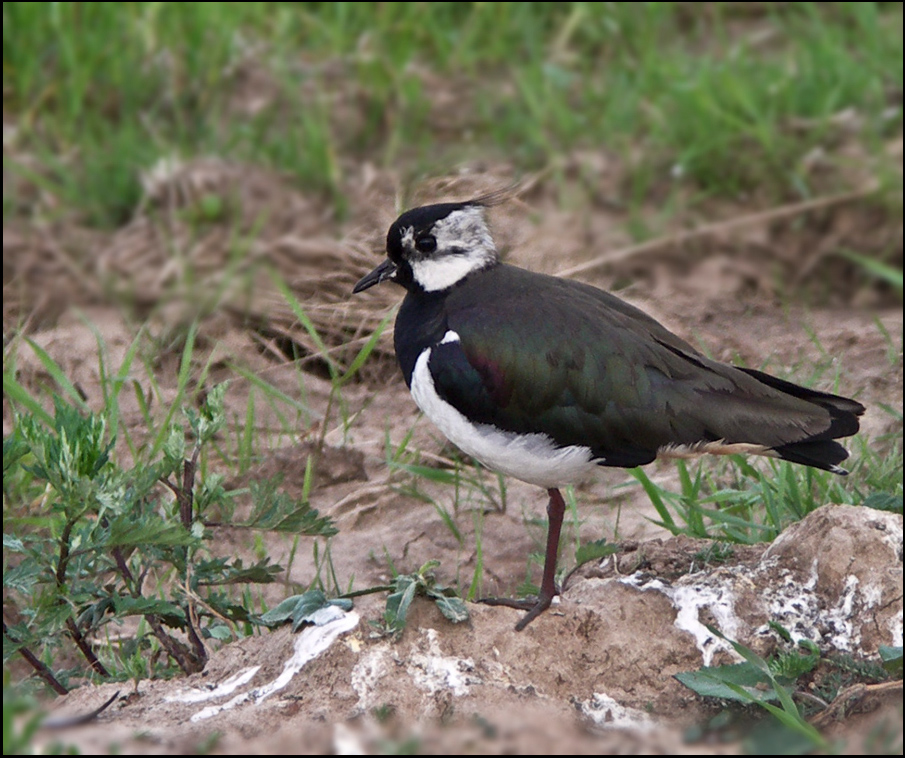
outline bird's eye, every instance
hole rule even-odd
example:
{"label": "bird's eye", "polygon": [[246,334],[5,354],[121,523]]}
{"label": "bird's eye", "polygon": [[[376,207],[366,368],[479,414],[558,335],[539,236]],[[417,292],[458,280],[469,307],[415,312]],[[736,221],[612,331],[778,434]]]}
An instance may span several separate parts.
{"label": "bird's eye", "polygon": [[427,234],[417,238],[415,242],[415,246],[418,251],[424,253],[430,253],[436,250],[437,246],[436,238],[433,235]]}

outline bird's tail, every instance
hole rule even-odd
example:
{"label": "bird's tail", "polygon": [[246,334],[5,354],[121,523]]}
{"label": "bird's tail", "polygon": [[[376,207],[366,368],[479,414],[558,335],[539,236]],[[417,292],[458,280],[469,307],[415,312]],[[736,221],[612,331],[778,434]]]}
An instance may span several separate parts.
{"label": "bird's tail", "polygon": [[849,457],[848,450],[834,440],[856,434],[860,426],[859,417],[865,412],[865,407],[859,402],[843,397],[806,388],[753,369],[741,368],[744,372],[768,386],[826,409],[830,413],[831,423],[826,430],[809,438],[773,448],[776,455],[785,460],[830,471],[837,474],[846,475],[847,471],[838,465]]}

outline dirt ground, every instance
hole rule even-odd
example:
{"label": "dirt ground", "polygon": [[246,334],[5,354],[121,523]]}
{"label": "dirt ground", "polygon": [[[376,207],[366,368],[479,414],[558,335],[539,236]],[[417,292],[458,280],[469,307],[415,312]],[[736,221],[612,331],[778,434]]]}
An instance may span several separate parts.
{"label": "dirt ground", "polygon": [[[879,645],[902,645],[902,518],[841,505],[818,510],[770,546],[738,549],[727,563],[703,566],[696,557],[703,545],[667,535],[649,520],[656,516],[640,485],[622,471],[607,471],[576,493],[579,518],[571,538],[617,540],[623,547],[617,558],[587,566],[571,578],[560,604],[520,634],[513,630],[517,612],[469,603],[470,621],[453,626],[428,601],[416,600],[406,629],[397,641],[375,633],[386,596],[361,597],[353,611],[293,636],[285,627],[214,649],[205,671],[187,679],[81,688],[53,703],[53,718],[88,712],[119,690],[118,700],[89,726],[41,732],[41,741],[76,745],[82,752],[365,753],[732,753],[741,750],[737,738],[690,731],[719,713],[672,678],[675,673],[738,658],[703,626],[706,622],[764,654],[776,643],[765,623],[775,618],[830,652],[875,657]],[[330,389],[323,361],[275,287],[266,269],[282,274],[342,363],[348,360],[403,294],[389,285],[352,299],[351,285],[380,260],[385,230],[397,214],[401,183],[392,174],[364,165],[349,183],[349,212],[344,221],[281,178],[258,169],[203,159],[147,176],[145,201],[128,225],[112,233],[18,223],[4,230],[4,336],[21,330],[49,352],[93,406],[102,405],[95,330],[103,336],[109,364],[116,367],[143,322],[158,353],[152,363],[165,401],[175,395],[179,329],[200,316],[197,363],[209,365],[208,384],[230,378],[229,416],[244,419],[251,385],[233,367],[242,366],[292,397],[300,395],[297,350],[312,416],[288,435],[273,408],[258,402],[255,437],[268,441],[245,480],[282,474],[287,491],[300,495],[308,455],[323,430],[327,446],[318,463],[310,502],[339,526],[329,551],[339,583],[359,589],[388,582],[391,562],[402,573],[439,559],[438,579],[466,590],[479,563],[483,594],[511,594],[526,577],[527,556],[541,545],[544,492],[512,480],[505,483],[505,510],[496,477],[484,476],[490,493],[421,482],[421,498],[406,489],[411,480],[385,466],[387,441],[397,446],[409,432],[426,465],[446,465],[452,452],[429,422],[420,418],[393,362],[389,331],[357,381],[344,387],[342,415],[334,404],[326,419]],[[526,181],[518,198],[490,211],[497,240],[510,262],[551,274],[604,258],[575,277],[614,290],[717,359],[747,364],[857,398],[868,406],[861,436],[880,451],[901,438],[901,422],[881,406],[902,410],[902,301],[832,251],[892,244],[901,256],[901,223],[862,196],[839,197],[813,207],[750,215],[742,203],[718,205],[668,224],[655,244],[635,245],[626,232],[626,211],[612,201],[623,177],[613,155],[574,157],[592,176],[597,202],[570,204],[551,180]],[[848,712],[822,726],[851,753],[873,753],[884,738],[901,745],[902,687],[861,692]],[[418,184],[406,205],[470,197],[512,183],[508,167],[485,166]],[[304,545],[294,556],[287,581],[265,588],[271,607],[314,576],[314,553]],[[228,200],[228,223],[193,224],[187,210],[211,192]],[[33,353],[22,344],[17,351],[18,379],[33,388],[50,382]],[[247,533],[225,530],[216,547],[226,555],[254,555]],[[648,468],[656,483],[677,487],[675,466],[660,462]],[[292,539],[267,537],[273,559],[288,565]],[[124,420],[139,430],[141,418],[134,396],[123,393]],[[453,514],[461,543],[438,515],[438,505]],[[235,256],[234,229],[255,235]]]}

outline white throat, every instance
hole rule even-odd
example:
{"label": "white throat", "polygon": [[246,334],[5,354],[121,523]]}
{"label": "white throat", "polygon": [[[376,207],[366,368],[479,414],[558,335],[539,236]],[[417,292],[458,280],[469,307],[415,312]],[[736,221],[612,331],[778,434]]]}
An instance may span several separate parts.
{"label": "white throat", "polygon": [[472,272],[481,269],[491,262],[492,258],[477,258],[469,255],[451,256],[447,258],[439,259],[424,260],[412,263],[413,278],[427,292],[441,291],[453,286]]}

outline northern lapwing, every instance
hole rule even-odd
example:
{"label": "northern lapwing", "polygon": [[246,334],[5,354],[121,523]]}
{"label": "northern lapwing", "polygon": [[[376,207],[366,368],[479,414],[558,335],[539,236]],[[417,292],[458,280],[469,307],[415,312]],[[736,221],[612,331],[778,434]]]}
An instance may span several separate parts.
{"label": "northern lapwing", "polygon": [[471,200],[430,205],[406,211],[390,227],[386,242],[387,258],[353,287],[356,294],[387,280],[407,290],[395,322],[394,343],[399,365],[416,404],[453,443],[491,469],[546,489],[549,495],[547,544],[540,595],[534,600],[489,599],[485,602],[528,610],[515,628],[519,631],[549,607],[554,596],[557,552],[565,506],[559,487],[586,479],[598,466],[631,467],[648,464],[660,456],[749,453],[770,456],[842,474],[848,473],[838,465],[849,456],[836,439],[856,434],[864,406],[853,400],[803,387],[762,372],[712,361],[637,308],[594,286],[536,273],[501,262],[485,217],[485,207],[496,200],[493,195]]}

